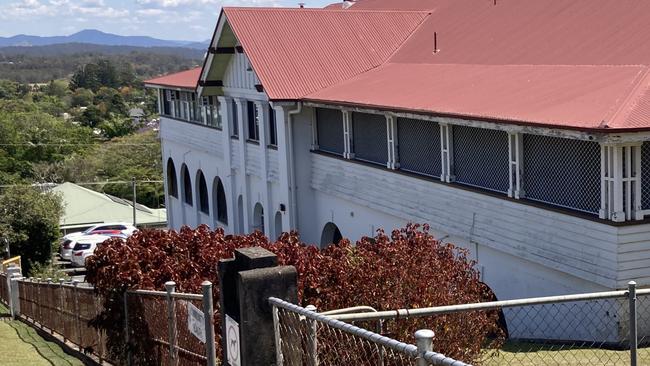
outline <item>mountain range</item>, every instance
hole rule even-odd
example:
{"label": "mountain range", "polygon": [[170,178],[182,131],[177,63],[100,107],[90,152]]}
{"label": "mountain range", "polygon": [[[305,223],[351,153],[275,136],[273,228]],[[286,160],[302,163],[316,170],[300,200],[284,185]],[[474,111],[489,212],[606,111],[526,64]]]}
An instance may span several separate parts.
{"label": "mountain range", "polygon": [[68,43],[82,43],[109,46],[159,47],[180,47],[206,50],[209,44],[209,39],[203,42],[181,41],[164,40],[146,36],[122,36],[91,29],[82,31],[66,36],[46,36],[18,35],[10,37],[0,37],[0,47],[9,47],[13,46],[22,47],[43,46]]}

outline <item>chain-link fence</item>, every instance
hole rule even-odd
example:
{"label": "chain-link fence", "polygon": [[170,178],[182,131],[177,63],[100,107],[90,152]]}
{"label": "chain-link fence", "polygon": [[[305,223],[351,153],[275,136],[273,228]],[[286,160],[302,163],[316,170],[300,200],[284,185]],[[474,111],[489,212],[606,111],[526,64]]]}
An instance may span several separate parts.
{"label": "chain-link fence", "polygon": [[[406,309],[368,313],[356,313],[329,316],[332,318],[364,325],[374,328],[373,322],[381,322],[384,334],[390,334],[400,329],[425,326],[434,331],[433,349],[450,355],[466,353],[458,359],[478,365],[650,365],[650,290],[637,290],[631,285],[630,290],[515,300],[414,309]],[[483,339],[467,340],[465,345],[459,345],[456,333],[451,337],[449,324],[463,324],[482,313],[498,310],[499,316],[494,318],[496,331],[485,333]],[[482,346],[478,352],[469,352],[476,341]]]}
{"label": "chain-link fence", "polygon": [[277,361],[277,365],[297,366],[334,365],[380,365],[384,366],[395,365],[445,365],[462,366],[466,364],[435,352],[431,349],[433,333],[423,330],[416,332],[415,336],[418,340],[418,345],[407,344],[326,316],[276,298],[269,298],[270,303],[273,307]]}
{"label": "chain-link fence", "polygon": [[173,283],[166,284],[167,292],[139,290],[128,291],[118,296],[106,298],[99,295],[90,287],[80,286],[78,282],[71,283],[45,281],[31,279],[18,281],[19,314],[27,321],[46,330],[79,348],[83,353],[95,355],[100,361],[105,360],[118,364],[195,365],[216,365],[212,300],[212,285],[207,281],[203,286],[203,294],[175,293]]}

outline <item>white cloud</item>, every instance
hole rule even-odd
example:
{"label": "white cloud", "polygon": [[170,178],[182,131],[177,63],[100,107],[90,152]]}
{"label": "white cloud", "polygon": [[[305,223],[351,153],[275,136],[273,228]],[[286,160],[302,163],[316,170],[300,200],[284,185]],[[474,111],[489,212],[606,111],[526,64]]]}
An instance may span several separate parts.
{"label": "white cloud", "polygon": [[208,5],[213,6],[278,6],[279,4],[278,0],[135,0],[139,5],[147,7],[150,6],[166,8],[173,8],[182,7],[189,8],[204,7]]}

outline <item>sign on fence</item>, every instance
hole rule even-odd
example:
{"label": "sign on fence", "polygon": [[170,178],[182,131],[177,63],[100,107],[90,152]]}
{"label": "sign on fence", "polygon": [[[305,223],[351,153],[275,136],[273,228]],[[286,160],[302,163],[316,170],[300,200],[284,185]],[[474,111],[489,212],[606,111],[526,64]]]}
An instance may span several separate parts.
{"label": "sign on fence", "polygon": [[191,303],[187,301],[188,317],[188,330],[203,343],[207,342],[206,341],[206,337],[204,316],[203,312]]}
{"label": "sign on fence", "polygon": [[227,361],[230,366],[241,366],[240,347],[239,326],[237,322],[229,316],[227,315],[225,316],[226,322],[226,343],[228,347],[227,356]]}

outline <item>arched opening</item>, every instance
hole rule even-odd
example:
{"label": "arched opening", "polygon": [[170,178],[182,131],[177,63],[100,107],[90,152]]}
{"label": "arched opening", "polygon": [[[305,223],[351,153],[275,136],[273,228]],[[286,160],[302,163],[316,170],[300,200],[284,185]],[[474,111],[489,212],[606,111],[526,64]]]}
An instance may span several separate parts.
{"label": "arched opening", "polygon": [[342,238],[341,232],[337,226],[333,222],[328,222],[323,229],[321,237],[321,249],[331,244],[338,244]]}
{"label": "arched opening", "polygon": [[228,226],[228,220],[227,205],[226,196],[225,192],[224,187],[219,177],[215,177],[213,183],[213,208],[215,215],[215,227],[217,222]]}
{"label": "arched opening", "polygon": [[181,170],[182,179],[181,184],[181,189],[183,193],[183,202],[191,206],[192,206],[193,202],[192,187],[191,180],[187,166],[183,163]]}
{"label": "arched opening", "polygon": [[168,195],[175,198],[178,198],[178,185],[176,172],[174,163],[172,159],[173,158],[169,158],[167,162],[167,170],[166,174],[167,180],[167,185]]}
{"label": "arched opening", "polygon": [[279,211],[277,211],[275,216],[274,223],[274,227],[275,231],[274,234],[276,238],[280,236],[282,233],[283,232],[282,227],[282,213]]}
{"label": "arched opening", "polygon": [[253,226],[252,231],[257,230],[258,230],[264,233],[264,211],[263,207],[260,203],[256,203],[253,213]]}
{"label": "arched opening", "polygon": [[244,212],[243,197],[241,194],[238,198],[237,209],[238,207],[238,233],[242,234],[245,232],[244,223]]}
{"label": "arched opening", "polygon": [[209,216],[210,209],[209,208],[209,200],[207,184],[204,175],[201,170],[198,170],[196,180],[196,185],[197,185],[196,189],[198,200],[198,207],[199,211]]}

